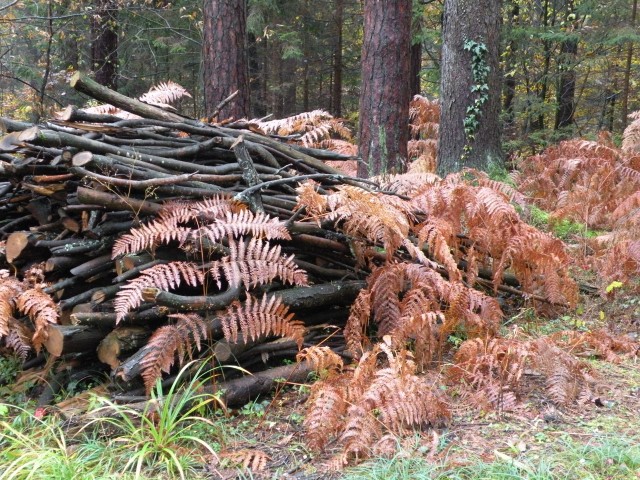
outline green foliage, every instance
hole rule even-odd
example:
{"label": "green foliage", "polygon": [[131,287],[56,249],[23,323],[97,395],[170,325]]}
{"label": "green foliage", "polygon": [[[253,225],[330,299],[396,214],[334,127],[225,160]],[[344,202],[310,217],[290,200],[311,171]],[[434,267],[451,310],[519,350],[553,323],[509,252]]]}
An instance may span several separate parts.
{"label": "green foliage", "polygon": [[98,418],[86,426],[98,426],[115,428],[120,435],[108,442],[109,449],[124,461],[121,471],[132,471],[136,478],[147,478],[152,471],[156,475],[178,476],[182,479],[190,478],[196,465],[194,459],[200,455],[203,459],[207,454],[216,457],[215,450],[209,441],[203,439],[199,431],[192,430],[193,425],[206,424],[215,429],[215,423],[201,415],[220,400],[217,396],[204,392],[202,383],[207,373],[202,365],[184,387],[178,388],[195,362],[191,362],[182,369],[169,391],[165,393],[159,381],[143,411],[102,399],[103,406],[94,412],[108,411],[108,416]]}
{"label": "green foliage", "polygon": [[464,156],[468,155],[471,151],[471,145],[480,126],[480,118],[482,114],[482,109],[489,97],[489,92],[488,77],[490,69],[486,61],[487,47],[484,43],[480,43],[473,40],[466,40],[463,47],[465,51],[471,52],[471,67],[473,78],[473,83],[471,87],[471,93],[475,97],[473,103],[467,107],[464,122],[464,130],[467,137],[467,143],[464,149]]}

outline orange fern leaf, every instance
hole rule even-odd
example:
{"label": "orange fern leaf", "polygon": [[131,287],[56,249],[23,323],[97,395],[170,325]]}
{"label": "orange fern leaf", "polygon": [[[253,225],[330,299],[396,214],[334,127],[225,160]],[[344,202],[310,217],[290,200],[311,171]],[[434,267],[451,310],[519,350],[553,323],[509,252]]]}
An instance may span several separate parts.
{"label": "orange fern leaf", "polygon": [[253,237],[249,242],[229,240],[229,246],[230,254],[226,257],[213,263],[209,271],[213,278],[221,289],[220,278],[223,272],[229,284],[236,286],[242,283],[248,288],[268,283],[278,277],[286,283],[297,285],[307,285],[307,277],[305,271],[297,267],[294,261],[294,255],[287,257],[281,255],[281,245],[271,245]]}
{"label": "orange fern leaf", "polygon": [[254,296],[248,295],[246,301],[242,303],[236,301],[229,306],[221,317],[223,332],[227,340],[234,343],[238,341],[238,334],[242,333],[243,338],[254,340],[258,338],[273,335],[290,338],[298,343],[299,349],[303,345],[305,329],[303,323],[294,319],[294,314],[288,312],[288,307],[284,305],[278,296],[269,296],[265,293],[261,300],[257,300]]}
{"label": "orange fern leaf", "polygon": [[290,235],[284,223],[278,219],[260,212],[255,214],[248,210],[244,210],[234,213],[226,211],[224,218],[216,218],[212,223],[201,228],[195,235],[205,235],[211,240],[215,242],[226,236],[230,236],[237,237],[250,234],[254,237],[260,237],[268,240],[275,239],[280,239],[291,240]]}
{"label": "orange fern leaf", "polygon": [[193,358],[193,344],[200,351],[202,340],[206,339],[208,335],[206,323],[202,317],[194,313],[188,314],[173,314],[168,317],[176,320],[175,324],[166,325],[157,329],[149,340],[146,347],[148,351],[141,361],[141,374],[148,395],[158,379],[162,377],[162,372],[169,373],[177,359],[179,365],[183,365],[186,357]]}
{"label": "orange fern leaf", "polygon": [[168,291],[179,287],[183,282],[190,286],[196,287],[204,282],[204,275],[197,264],[185,262],[171,262],[167,264],[157,265],[142,271],[140,276],[130,281],[127,285],[123,286],[117,294],[114,303],[114,309],[116,313],[116,323],[122,320],[130,310],[139,306],[142,302],[142,290],[147,287],[157,287],[163,290]]}
{"label": "orange fern leaf", "polygon": [[22,313],[28,315],[35,327],[35,331],[32,340],[34,348],[38,353],[43,343],[48,337],[48,329],[49,325],[58,323],[59,313],[56,305],[51,296],[47,294],[39,288],[32,288],[22,292],[16,302],[17,309]]}

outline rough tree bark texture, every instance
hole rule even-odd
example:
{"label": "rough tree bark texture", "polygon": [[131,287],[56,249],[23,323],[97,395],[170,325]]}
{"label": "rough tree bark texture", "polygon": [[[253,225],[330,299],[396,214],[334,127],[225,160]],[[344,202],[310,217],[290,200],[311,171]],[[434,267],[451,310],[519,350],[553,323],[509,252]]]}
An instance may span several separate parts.
{"label": "rough tree bark texture", "polygon": [[204,74],[205,114],[210,115],[221,101],[238,89],[240,94],[219,113],[218,118],[222,119],[230,117],[241,118],[249,116],[249,91],[247,58],[246,9],[246,0],[204,0],[203,14],[204,24],[203,52]]}
{"label": "rough tree bark texture", "polygon": [[412,4],[411,0],[364,0],[364,35],[362,51],[362,82],[360,100],[359,139],[359,149],[361,157],[366,164],[358,167],[360,176],[375,175],[391,172],[404,171],[407,155],[408,129],[408,107],[410,99],[409,83],[410,71],[410,53]]}
{"label": "rough tree bark texture", "polygon": [[95,79],[98,83],[114,90],[117,90],[117,56],[118,42],[117,25],[118,5],[115,0],[95,0],[95,13],[92,18],[91,26],[92,36],[91,52],[92,68],[94,72]]}
{"label": "rough tree bark texture", "polygon": [[[443,27],[443,38],[441,86],[441,108],[438,162],[438,174],[443,175],[469,167],[485,170],[492,164],[502,164],[499,118],[501,89],[498,58],[500,23],[500,0],[488,0],[481,2],[474,0],[445,0]],[[488,88],[486,101],[481,107],[478,127],[472,140],[468,139],[464,129],[464,121],[468,114],[467,107],[472,106],[479,93],[471,93],[474,82],[472,71],[472,53],[464,50],[466,40],[484,44],[488,50],[484,59],[489,68],[487,82]],[[470,151],[463,157],[465,145],[470,146]]]}

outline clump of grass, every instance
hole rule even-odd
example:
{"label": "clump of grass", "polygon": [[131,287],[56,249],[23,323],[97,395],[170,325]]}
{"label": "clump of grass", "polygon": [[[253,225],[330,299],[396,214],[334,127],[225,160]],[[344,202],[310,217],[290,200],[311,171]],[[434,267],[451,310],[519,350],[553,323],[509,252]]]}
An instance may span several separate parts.
{"label": "clump of grass", "polygon": [[164,393],[159,380],[151,395],[151,399],[142,411],[126,406],[116,404],[106,399],[101,400],[103,405],[94,412],[99,415],[102,410],[108,411],[108,416],[98,418],[87,426],[97,425],[114,429],[119,433],[108,442],[109,449],[124,462],[122,471],[133,473],[135,478],[147,478],[165,475],[182,479],[192,478],[198,474],[198,467],[206,463],[208,456],[216,458],[216,452],[205,430],[192,426],[206,424],[213,430],[217,428],[214,422],[202,416],[209,406],[220,402],[219,397],[203,391],[204,365],[200,367],[194,376],[181,388],[177,387],[193,363],[184,366],[169,391]]}
{"label": "clump of grass", "polygon": [[25,480],[29,479],[48,480],[59,480],[83,478],[109,478],[107,472],[111,470],[108,465],[109,457],[104,455],[104,449],[95,442],[90,452],[88,442],[83,448],[77,449],[70,445],[63,430],[51,420],[40,420],[21,408],[0,405],[6,407],[6,411],[16,409],[20,413],[11,420],[0,420],[0,480]]}

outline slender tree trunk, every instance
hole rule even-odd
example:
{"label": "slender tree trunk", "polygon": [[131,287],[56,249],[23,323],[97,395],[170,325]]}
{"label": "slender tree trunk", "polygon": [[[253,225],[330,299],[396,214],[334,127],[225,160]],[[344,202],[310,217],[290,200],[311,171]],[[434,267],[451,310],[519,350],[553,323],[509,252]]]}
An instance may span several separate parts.
{"label": "slender tree trunk", "polygon": [[411,97],[412,97],[421,93],[421,79],[420,75],[422,66],[422,46],[421,42],[417,42],[411,46],[411,56],[410,79],[410,93]]}
{"label": "slender tree trunk", "polygon": [[343,37],[343,24],[344,0],[335,0],[335,25],[336,31],[333,58],[333,78],[332,101],[332,110],[335,117],[342,117],[342,75],[343,63],[342,59]]}
{"label": "slender tree trunk", "polygon": [[358,172],[361,176],[382,174],[402,171],[406,168],[408,133],[408,113],[410,97],[409,89],[412,4],[412,0],[364,0],[364,34],[362,50],[362,81],[360,99],[359,140],[359,152],[366,165],[359,165]]}
{"label": "slender tree trunk", "polygon": [[117,61],[118,39],[117,27],[118,25],[118,4],[116,0],[95,0],[94,5],[95,13],[92,17],[91,32],[92,30],[92,41],[91,50],[92,68],[94,72],[95,80],[99,83],[112,89],[117,91]]}
{"label": "slender tree trunk", "polygon": [[[469,167],[485,170],[493,164],[501,165],[503,161],[500,140],[499,116],[501,96],[498,56],[500,27],[500,0],[489,0],[482,2],[475,0],[445,0],[443,31],[443,40],[441,86],[441,108],[438,162],[438,173],[442,176]],[[474,64],[472,53],[464,48],[474,41],[478,51],[484,46],[487,50],[481,55],[482,59]],[[486,71],[485,83],[476,83],[472,73],[472,67]],[[467,110],[476,111],[474,123],[472,113]]]}
{"label": "slender tree trunk", "polygon": [[247,51],[249,74],[249,85],[251,97],[251,117],[262,117],[266,115],[266,107],[264,103],[265,97],[262,96],[263,92],[263,87],[264,77],[259,56],[258,45],[254,34],[248,34],[248,47]]}
{"label": "slender tree trunk", "polygon": [[[566,20],[568,37],[561,43],[560,58],[559,60],[561,73],[557,95],[558,108],[556,114],[554,129],[558,129],[571,126],[574,120],[575,100],[576,78],[575,65],[578,47],[578,40],[573,31],[576,24],[573,1],[571,0],[567,3],[567,11]],[[572,21],[570,17],[574,18]]]}
{"label": "slender tree trunk", "polygon": [[203,14],[204,26],[203,50],[205,109],[206,115],[210,115],[221,101],[238,89],[239,94],[235,99],[222,109],[218,116],[221,120],[228,117],[241,118],[249,116],[249,97],[248,66],[246,53],[247,47],[246,18],[246,0],[204,0]]}
{"label": "slender tree trunk", "polygon": [[[536,87],[538,99],[541,105],[545,105],[547,96],[549,75],[551,60],[551,42],[548,40],[543,40],[543,55],[544,61],[543,70],[540,79],[537,83]],[[545,122],[544,113],[540,113],[537,118],[531,121],[531,126],[532,130],[543,130],[545,127]],[[545,0],[543,5],[542,16],[542,23],[543,31],[547,29],[549,22],[549,1]],[[554,10],[553,17],[555,19],[555,8]],[[552,21],[552,25],[556,22]]]}
{"label": "slender tree trunk", "polygon": [[[627,46],[625,72],[623,80],[621,104],[621,125],[623,132],[628,123],[628,105],[630,89],[630,85],[631,69],[633,57],[633,42],[629,41]],[[632,14],[630,24],[632,29],[634,29],[636,21],[638,0],[633,0]]]}
{"label": "slender tree trunk", "polygon": [[[512,39],[509,43],[509,48],[507,54],[507,69],[509,74],[505,76],[504,85],[504,101],[503,110],[505,113],[505,128],[510,130],[513,128],[515,120],[514,103],[516,88],[516,78],[515,73],[510,73],[516,69],[516,57],[518,45],[516,41]],[[511,10],[510,23],[511,27],[519,26],[520,4],[514,3]]]}

